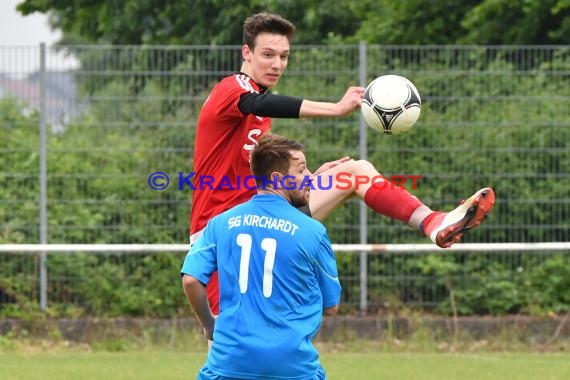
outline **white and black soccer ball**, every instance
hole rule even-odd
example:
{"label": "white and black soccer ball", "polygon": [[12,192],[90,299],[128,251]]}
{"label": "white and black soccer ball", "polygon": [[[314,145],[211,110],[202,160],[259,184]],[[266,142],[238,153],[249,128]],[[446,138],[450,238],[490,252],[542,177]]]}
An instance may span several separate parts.
{"label": "white and black soccer ball", "polygon": [[421,101],[419,93],[413,83],[405,77],[397,75],[384,75],[375,79],[366,87],[361,107],[361,111],[366,124],[370,127],[385,134],[399,134],[404,133],[411,129],[417,121],[420,115],[421,107]]}

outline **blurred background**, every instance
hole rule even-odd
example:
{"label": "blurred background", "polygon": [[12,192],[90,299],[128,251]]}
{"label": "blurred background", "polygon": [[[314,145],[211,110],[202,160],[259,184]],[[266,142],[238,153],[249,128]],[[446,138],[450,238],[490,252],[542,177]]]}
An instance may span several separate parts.
{"label": "blurred background", "polygon": [[[410,312],[443,316],[565,316],[570,310],[570,47],[570,4],[561,0],[375,1],[165,1],[86,2],[25,0],[1,3],[19,17],[17,23],[2,12],[0,55],[0,239],[0,316],[17,319],[47,312],[54,317],[123,317],[172,318],[190,315],[177,278],[186,251],[178,246],[188,242],[190,189],[178,189],[178,175],[191,173],[196,116],[211,87],[222,77],[238,70],[241,64],[241,29],[244,18],[262,9],[278,13],[295,23],[298,31],[287,71],[274,92],[326,101],[338,101],[348,85],[363,85],[382,74],[402,74],[415,84],[423,100],[420,120],[407,135],[385,136],[365,126],[358,113],[343,119],[273,120],[274,131],[305,143],[312,168],[345,155],[369,159],[385,175],[421,175],[413,192],[434,209],[448,210],[481,187],[492,186],[498,198],[493,214],[481,227],[465,236],[463,243],[474,244],[469,251],[420,250],[415,249],[380,252],[342,247],[347,244],[428,244],[425,238],[403,225],[368,211],[358,200],[350,200],[325,221],[332,241],[339,247],[337,254],[343,286],[343,314],[355,316],[405,315]],[[147,183],[150,173],[165,172],[172,180],[167,190],[153,191]],[[47,30],[16,29],[20,22],[37,16],[49,21]],[[23,253],[11,244],[43,244]],[[90,244],[92,248],[67,249],[62,244]],[[162,250],[144,247],[155,244],[173,245]],[[128,250],[107,244],[141,245]],[[24,35],[35,40],[17,40]]]}

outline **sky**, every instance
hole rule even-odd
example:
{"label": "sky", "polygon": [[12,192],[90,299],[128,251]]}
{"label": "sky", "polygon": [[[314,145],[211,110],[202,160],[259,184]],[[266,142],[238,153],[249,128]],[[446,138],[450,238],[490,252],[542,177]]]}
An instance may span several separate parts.
{"label": "sky", "polygon": [[[48,24],[47,15],[38,13],[26,16],[23,16],[15,10],[17,4],[23,2],[23,0],[0,0],[0,72],[19,73],[28,72],[36,70],[39,65],[37,62],[35,47],[38,47],[41,42],[45,42],[48,47],[52,45],[62,37],[60,31],[52,31]],[[71,59],[66,59],[59,55],[51,52],[47,57],[48,69],[50,64],[67,68],[75,62]]]}
{"label": "sky", "polygon": [[0,46],[11,45],[9,46],[20,45],[37,45],[41,42],[46,42],[46,44],[51,44],[57,41],[61,37],[61,33],[53,31],[49,28],[46,15],[37,13],[27,16],[23,16],[15,10],[16,6],[24,0],[0,0]]}

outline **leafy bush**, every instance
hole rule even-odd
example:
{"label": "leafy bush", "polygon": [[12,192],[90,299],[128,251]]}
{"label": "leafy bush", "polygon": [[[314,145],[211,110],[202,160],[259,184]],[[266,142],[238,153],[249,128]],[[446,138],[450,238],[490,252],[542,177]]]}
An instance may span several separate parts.
{"label": "leafy bush", "polygon": [[[496,189],[498,201],[490,222],[466,236],[469,242],[501,242],[570,241],[567,177],[570,170],[568,95],[568,77],[551,78],[552,71],[570,71],[567,55],[563,48],[547,62],[533,61],[532,75],[519,75],[521,68],[507,55],[483,47],[456,51],[423,49],[411,49],[406,60],[389,55],[389,48],[369,47],[369,77],[395,71],[413,80],[424,99],[421,121],[409,134],[389,137],[369,133],[369,158],[384,174],[422,174],[415,194],[434,209],[452,209],[458,198],[475,188],[490,185]],[[52,243],[187,243],[190,196],[189,191],[151,191],[146,183],[148,175],[156,170],[171,174],[191,171],[195,119],[200,103],[186,104],[182,81],[143,75],[88,84],[83,89],[93,101],[87,114],[67,125],[64,131],[48,133],[48,240]],[[392,306],[405,304],[431,308],[425,298],[432,298],[441,313],[502,315],[508,313],[546,314],[567,311],[570,304],[570,268],[567,255],[537,256],[521,254],[517,269],[502,261],[496,256],[432,255],[369,259],[369,299],[379,307],[387,300]],[[50,307],[60,314],[169,316],[188,311],[177,276],[183,258],[176,255],[49,255]],[[39,239],[39,206],[38,113],[24,113],[22,104],[3,98],[0,102],[0,179],[0,243],[36,243]],[[278,91],[335,101],[356,76],[354,50],[331,46],[328,50],[308,47],[290,58],[299,62],[299,69],[310,71],[316,61],[322,67],[313,78],[290,71]],[[304,141],[311,166],[348,154],[358,156],[358,114],[347,118],[328,120],[274,120],[274,131]],[[0,267],[0,292],[3,315],[37,310],[38,261],[33,257],[7,256]],[[334,243],[358,243],[359,201],[351,200],[328,217],[326,224]],[[381,243],[426,242],[424,237],[400,223],[368,213],[368,240]],[[355,311],[359,295],[359,261],[355,257],[338,259],[344,287],[343,301]],[[192,79],[190,95],[203,99],[210,83]],[[179,78],[187,73],[195,57],[189,56],[172,70]],[[465,65],[458,70],[449,70],[457,61]]]}

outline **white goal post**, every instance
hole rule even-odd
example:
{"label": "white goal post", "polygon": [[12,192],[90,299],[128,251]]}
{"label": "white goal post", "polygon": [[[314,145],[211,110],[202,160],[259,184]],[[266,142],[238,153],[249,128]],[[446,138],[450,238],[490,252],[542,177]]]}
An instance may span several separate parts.
{"label": "white goal post", "polygon": [[[456,244],[449,248],[445,249],[440,248],[433,244],[333,244],[333,250],[337,252],[366,252],[374,254],[389,253],[434,252],[482,252],[545,251],[570,251],[570,242],[539,242],[535,243],[464,243]],[[41,252],[50,253],[102,252],[131,253],[176,252],[184,252],[189,250],[190,244],[0,244],[0,252],[7,253],[37,253]]]}
{"label": "white goal post", "polygon": [[[570,242],[539,242],[537,243],[458,243],[447,249],[440,248],[434,244],[333,244],[333,251],[338,252],[354,252],[360,256],[359,282],[360,286],[360,310],[364,312],[368,309],[367,290],[367,262],[366,258],[370,255],[379,255],[389,253],[401,254],[420,253],[431,253],[452,254],[456,252],[495,252],[499,253],[518,252],[570,252]],[[47,263],[49,254],[99,253],[120,255],[154,253],[183,253],[189,250],[190,244],[0,244],[0,253],[24,255],[39,255],[39,282],[40,310],[47,310],[48,296],[47,292],[48,284],[48,278]]]}

